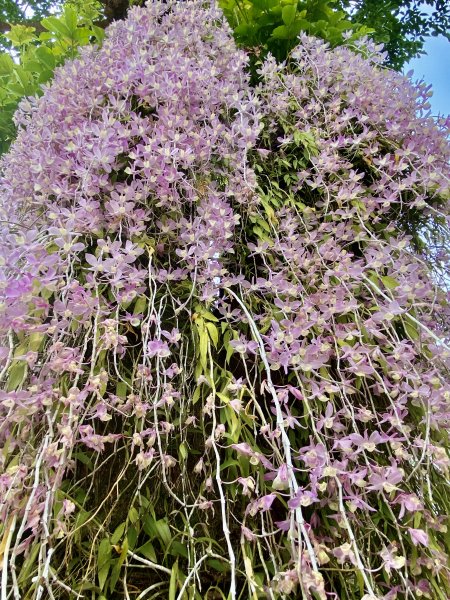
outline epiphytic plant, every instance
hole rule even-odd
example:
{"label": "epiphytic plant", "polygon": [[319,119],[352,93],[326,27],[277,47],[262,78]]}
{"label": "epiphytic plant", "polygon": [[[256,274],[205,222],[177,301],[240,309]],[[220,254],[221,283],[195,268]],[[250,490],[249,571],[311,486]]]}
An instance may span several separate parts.
{"label": "epiphytic plant", "polygon": [[446,540],[449,400],[448,304],[445,275],[449,168],[448,122],[437,124],[425,115],[428,91],[381,67],[377,49],[364,40],[365,57],[350,46],[332,50],[322,41],[304,36],[286,66],[268,58],[260,67],[260,85],[251,90],[245,68],[247,57],[237,49],[219,11],[197,3],[152,3],[109,28],[102,50],[89,48],[58,72],[40,100],[23,102],[16,119],[21,131],[2,167],[2,293],[1,443],[2,598],[253,598],[445,598],[449,589]]}

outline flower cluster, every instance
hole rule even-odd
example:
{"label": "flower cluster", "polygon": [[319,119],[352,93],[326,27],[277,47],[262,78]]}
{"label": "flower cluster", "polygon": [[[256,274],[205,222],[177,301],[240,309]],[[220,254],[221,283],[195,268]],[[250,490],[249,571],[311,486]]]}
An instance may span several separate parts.
{"label": "flower cluster", "polygon": [[0,352],[0,515],[4,561],[2,587],[17,600],[26,592],[60,599],[90,589],[96,597],[155,589],[164,597],[175,587],[181,597],[207,597],[209,588],[231,597],[400,599],[415,596],[438,598],[437,589],[450,591],[446,537],[450,387],[449,308],[445,275],[450,182],[448,121],[437,123],[427,115],[428,89],[382,68],[380,51],[368,42],[332,50],[323,42],[304,35],[287,65],[269,58],[260,67],[258,84],[252,89],[245,71],[247,56],[237,49],[220,12],[199,2],[169,3],[154,1],[109,28],[103,47],[83,49],[80,58],[61,67],[40,100],[26,99],[15,117],[21,133],[2,163],[1,193]]}
{"label": "flower cluster", "polygon": [[[264,477],[272,482],[271,507],[275,507],[273,492],[288,508],[276,524],[299,544],[297,583],[305,598],[314,593],[324,599],[334,591],[341,598],[354,597],[359,578],[367,598],[400,599],[409,593],[435,595],[429,581],[435,577],[448,590],[448,555],[445,543],[447,504],[444,493],[450,462],[444,447],[450,421],[449,332],[448,278],[439,281],[439,270],[432,270],[433,245],[442,241],[430,235],[427,251],[420,254],[420,237],[433,228],[448,229],[449,165],[448,122],[436,123],[427,113],[428,90],[378,66],[381,57],[369,43],[354,49],[343,47],[331,51],[325,42],[303,35],[288,67],[269,59],[260,68],[263,129],[253,163],[260,187],[261,205],[252,230],[246,232],[251,258],[241,270],[245,277],[240,294],[223,300],[224,305],[246,307],[249,337],[259,342],[259,359],[246,358],[247,386],[254,390],[254,400],[272,417],[255,438],[257,445],[269,444],[274,470]],[[253,500],[251,517],[263,510],[268,492]],[[258,534],[257,520],[247,520],[246,528]],[[336,569],[346,576],[338,582],[329,573]],[[283,565],[279,553],[278,574],[296,561]],[[235,341],[234,348],[241,353],[244,344]],[[290,587],[293,571],[286,571]]]}

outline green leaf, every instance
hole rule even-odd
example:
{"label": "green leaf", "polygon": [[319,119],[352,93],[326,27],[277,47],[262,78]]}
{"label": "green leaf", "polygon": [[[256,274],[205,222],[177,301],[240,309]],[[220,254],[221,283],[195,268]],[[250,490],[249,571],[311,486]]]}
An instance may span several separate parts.
{"label": "green leaf", "polygon": [[120,398],[125,399],[128,393],[128,387],[126,383],[122,381],[118,381],[116,385],[116,395]]}
{"label": "green leaf", "polygon": [[229,571],[229,564],[225,561],[221,561],[217,559],[211,558],[206,561],[209,566],[215,570],[221,573],[228,571]]}
{"label": "green leaf", "polygon": [[418,326],[413,322],[412,322],[407,318],[406,317],[403,321],[403,326],[405,330],[406,333],[411,340],[417,340],[420,338],[420,334]]}
{"label": "green leaf", "polygon": [[272,31],[271,37],[272,37],[276,39],[288,39],[292,36],[289,30],[285,25],[282,25],[277,27]]}
{"label": "green leaf", "polygon": [[199,317],[195,322],[197,327],[199,338],[199,353],[200,365],[206,373],[207,367],[208,340],[208,334],[206,329],[204,323],[203,319]]}
{"label": "green leaf", "polygon": [[192,397],[192,404],[196,404],[200,398],[201,392],[201,388],[199,387],[197,387],[194,392],[193,396]]}
{"label": "green leaf", "polygon": [[64,6],[64,13],[63,18],[64,22],[72,36],[73,37],[76,33],[78,21],[76,12],[73,8],[69,6]]}
{"label": "green leaf", "polygon": [[98,576],[99,586],[102,591],[104,589],[109,572],[110,568],[111,554],[111,544],[108,538],[104,538],[99,544],[98,555]]}
{"label": "green leaf", "polygon": [[128,544],[130,549],[134,549],[135,546],[137,541],[138,536],[138,532],[135,527],[131,526],[128,530],[127,532],[127,536]]}
{"label": "green leaf", "polygon": [[104,41],[105,33],[104,29],[95,25],[92,25],[91,29],[98,43],[100,44]]}
{"label": "green leaf", "polygon": [[390,276],[382,276],[381,279],[385,287],[390,290],[394,289],[399,286],[399,282],[394,278]]}
{"label": "green leaf", "polygon": [[41,25],[51,33],[60,34],[56,37],[62,36],[64,38],[72,39],[71,31],[70,31],[67,26],[62,20],[55,17],[48,17],[41,20]]}
{"label": "green leaf", "polygon": [[126,558],[128,550],[128,542],[126,538],[123,543],[120,551],[120,555],[115,564],[112,570],[110,580],[110,591],[113,592],[114,590],[120,575],[120,571],[123,564]]}
{"label": "green leaf", "polygon": [[186,446],[184,442],[182,442],[179,447],[178,452],[180,460],[181,461],[185,461],[188,455],[188,451]]}
{"label": "green leaf", "polygon": [[81,451],[79,451],[74,454],[74,458],[87,466],[88,466],[89,470],[95,469],[94,468],[93,463],[91,459],[84,453]]}
{"label": "green leaf", "polygon": [[174,555],[175,556],[180,556],[187,559],[188,557],[188,550],[185,544],[183,544],[175,540],[171,543],[170,550],[170,554]]}
{"label": "green leaf", "polygon": [[214,314],[209,311],[204,309],[199,306],[197,306],[195,311],[199,312],[204,319],[209,321],[218,322],[219,320]]}
{"label": "green leaf", "polygon": [[131,507],[128,513],[128,517],[130,521],[132,524],[136,523],[139,519],[139,514],[136,508],[135,507]]}
{"label": "green leaf", "polygon": [[289,27],[293,22],[297,11],[297,6],[292,4],[290,5],[284,6],[282,10],[282,19],[285,25]]}
{"label": "green leaf", "polygon": [[166,519],[164,518],[155,522],[155,526],[157,534],[162,541],[165,547],[169,546],[172,540],[170,529]]}
{"label": "green leaf", "polygon": [[28,73],[26,71],[23,65],[17,65],[14,71],[14,74],[17,81],[22,85],[23,89],[27,89],[32,80],[32,76]]}
{"label": "green leaf", "polygon": [[434,578],[431,578],[430,581],[436,592],[440,600],[446,600],[446,596],[445,596],[437,582],[436,582]]}
{"label": "green leaf", "polygon": [[226,350],[226,363],[228,364],[231,358],[234,353],[234,348],[229,344],[230,338],[229,333],[228,331],[225,335],[224,340],[224,346]]}
{"label": "green leaf", "polygon": [[138,296],[135,302],[133,310],[133,314],[135,315],[139,314],[143,314],[146,308],[148,301],[147,297],[142,295]]}
{"label": "green leaf", "polygon": [[270,0],[251,0],[251,2],[254,6],[260,10],[266,10],[269,8],[271,3]]}
{"label": "green leaf", "polygon": [[414,528],[419,528],[420,526],[422,515],[423,514],[419,511],[416,511],[414,515]]}
{"label": "green leaf", "polygon": [[21,386],[25,379],[27,372],[27,365],[26,361],[16,361],[9,369],[8,383],[7,387],[8,391],[15,391]]}
{"label": "green leaf", "polygon": [[15,65],[14,61],[13,60],[9,54],[5,53],[1,53],[0,56],[0,76],[10,75],[14,69]]}
{"label": "green leaf", "polygon": [[125,521],[116,528],[110,540],[112,545],[117,544],[122,537],[124,533],[126,525]]}
{"label": "green leaf", "polygon": [[205,325],[208,331],[210,339],[211,339],[215,348],[217,348],[219,337],[218,331],[216,327],[213,323],[208,323],[208,321]]}
{"label": "green leaf", "polygon": [[55,69],[56,63],[55,57],[51,49],[43,45],[35,49],[35,55],[44,66],[51,70]]}
{"label": "green leaf", "polygon": [[6,38],[11,42],[13,46],[18,47],[28,44],[36,39],[35,32],[35,28],[33,27],[26,26],[22,24],[14,24],[10,29],[4,36]]}
{"label": "green leaf", "polygon": [[34,332],[30,334],[28,347],[30,351],[38,352],[40,348],[45,337],[46,336],[42,333],[38,332]]}
{"label": "green leaf", "polygon": [[157,562],[157,558],[156,553],[152,544],[151,541],[147,541],[146,543],[137,550],[137,554],[140,554],[149,560],[153,562]]}
{"label": "green leaf", "polygon": [[172,565],[169,587],[168,600],[175,600],[178,580],[178,559],[173,566]]}
{"label": "green leaf", "polygon": [[272,33],[272,38],[277,39],[295,39],[302,30],[309,30],[311,24],[307,21],[302,19],[297,19],[288,27],[284,25],[275,28]]}

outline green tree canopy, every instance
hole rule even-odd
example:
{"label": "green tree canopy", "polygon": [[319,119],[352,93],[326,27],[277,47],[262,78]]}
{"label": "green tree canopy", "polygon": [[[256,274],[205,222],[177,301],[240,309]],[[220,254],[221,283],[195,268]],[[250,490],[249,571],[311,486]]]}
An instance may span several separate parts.
{"label": "green tree canopy", "polygon": [[280,58],[285,56],[290,49],[295,46],[298,34],[302,31],[324,38],[333,45],[340,44],[343,32],[353,27],[358,32],[370,32],[370,36],[377,42],[382,42],[387,52],[386,64],[398,70],[413,57],[422,53],[426,36],[443,34],[449,39],[450,23],[450,4],[442,0],[428,0],[424,2],[415,0],[329,0],[218,0],[234,29],[237,40],[245,45],[268,45],[269,50]]}
{"label": "green tree canopy", "polygon": [[338,4],[351,15],[352,20],[368,26],[375,30],[373,35],[376,40],[384,43],[389,59],[390,66],[399,69],[413,57],[423,52],[424,41],[427,36],[443,35],[450,40],[450,3],[444,0],[339,0]]}
{"label": "green tree canopy", "polygon": [[[224,9],[233,28],[240,27],[238,38],[247,43],[255,43],[255,29],[259,37],[259,42],[274,41],[273,36],[277,39],[286,39],[286,35],[281,31],[274,32],[275,28],[285,26],[282,17],[283,9],[286,16],[293,10],[287,6],[295,6],[298,14],[302,14],[290,32],[295,34],[292,43],[278,43],[273,45],[289,48],[294,45],[299,29],[329,39],[333,43],[339,36],[341,30],[348,28],[348,22],[369,28],[375,41],[384,43],[388,55],[387,62],[390,66],[398,70],[413,57],[423,53],[424,40],[428,36],[444,35],[450,40],[450,3],[444,0],[305,0],[219,0],[219,4]],[[26,22],[32,20],[35,25],[40,19],[48,15],[63,3],[59,0],[34,0],[26,1],[4,0],[0,9],[0,32],[8,31],[11,23]],[[124,18],[128,7],[133,4],[144,4],[144,0],[101,0],[106,18],[104,24],[116,19]],[[248,30],[242,33],[246,25],[250,26]],[[84,2],[79,2],[80,8]]]}

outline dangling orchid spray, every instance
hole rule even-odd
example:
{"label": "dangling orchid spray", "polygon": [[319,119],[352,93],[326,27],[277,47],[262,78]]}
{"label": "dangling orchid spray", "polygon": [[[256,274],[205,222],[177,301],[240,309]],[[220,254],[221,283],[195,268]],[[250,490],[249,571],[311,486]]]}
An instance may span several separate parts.
{"label": "dangling orchid spray", "polygon": [[131,10],[128,19],[109,27],[103,47],[83,49],[81,57],[60,68],[40,99],[24,100],[16,117],[21,132],[2,164],[1,237],[0,458],[1,598],[98,598],[298,598],[386,600],[421,597],[442,598],[450,593],[447,544],[449,383],[448,232],[449,165],[448,122],[427,117],[427,89],[381,67],[382,55],[369,41],[335,49],[304,35],[286,65],[269,58],[260,66],[258,86],[250,88],[246,54],[236,49],[220,11],[199,2],[155,3]]}

